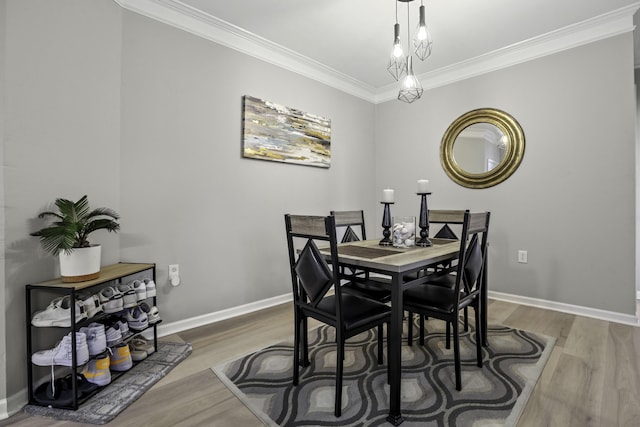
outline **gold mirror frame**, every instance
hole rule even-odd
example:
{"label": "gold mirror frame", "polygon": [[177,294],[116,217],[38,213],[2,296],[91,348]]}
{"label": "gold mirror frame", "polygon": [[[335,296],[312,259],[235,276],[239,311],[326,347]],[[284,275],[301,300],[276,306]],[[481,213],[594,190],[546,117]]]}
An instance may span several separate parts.
{"label": "gold mirror frame", "polygon": [[[487,188],[501,183],[514,173],[520,164],[524,155],[525,143],[524,133],[519,123],[509,114],[501,110],[490,108],[483,108],[470,111],[457,118],[448,128],[444,134],[440,148],[440,155],[442,167],[452,180],[462,186],[469,188]],[[453,153],[453,147],[457,138],[464,129],[476,123],[489,123],[500,129],[507,139],[506,143],[505,154],[498,165],[489,171],[480,173],[471,173],[461,168],[455,160]]]}

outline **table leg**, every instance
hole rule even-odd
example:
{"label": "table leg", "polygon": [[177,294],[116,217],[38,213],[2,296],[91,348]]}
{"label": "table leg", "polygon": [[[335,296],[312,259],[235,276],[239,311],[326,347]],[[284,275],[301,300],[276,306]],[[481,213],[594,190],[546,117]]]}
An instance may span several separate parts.
{"label": "table leg", "polygon": [[392,424],[397,426],[404,421],[401,414],[401,362],[403,311],[402,277],[399,273],[392,276],[391,299],[392,312],[391,316],[390,329],[388,332],[388,346],[387,350],[388,354],[390,391],[390,408],[387,420]]}

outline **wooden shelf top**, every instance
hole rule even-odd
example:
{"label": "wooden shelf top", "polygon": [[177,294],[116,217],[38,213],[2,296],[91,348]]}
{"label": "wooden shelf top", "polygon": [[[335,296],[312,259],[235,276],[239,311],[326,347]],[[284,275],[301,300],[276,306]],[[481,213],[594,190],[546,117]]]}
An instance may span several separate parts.
{"label": "wooden shelf top", "polygon": [[70,283],[66,283],[60,278],[39,283],[28,285],[34,287],[43,287],[73,289],[79,290],[99,284],[107,282],[122,277],[141,272],[155,267],[155,264],[143,263],[118,263],[116,264],[102,266],[100,272],[100,276],[95,279],[82,282]]}

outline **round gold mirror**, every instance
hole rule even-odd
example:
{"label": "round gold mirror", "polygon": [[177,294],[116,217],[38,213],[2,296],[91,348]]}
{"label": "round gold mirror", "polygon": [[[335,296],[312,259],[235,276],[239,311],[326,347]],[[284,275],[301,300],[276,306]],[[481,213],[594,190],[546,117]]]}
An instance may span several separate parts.
{"label": "round gold mirror", "polygon": [[513,174],[520,164],[524,155],[525,141],[523,130],[515,119],[507,113],[498,109],[487,108],[470,111],[457,118],[449,127],[444,134],[440,149],[441,164],[449,177],[455,182],[462,186],[470,188],[486,188],[499,184]]}

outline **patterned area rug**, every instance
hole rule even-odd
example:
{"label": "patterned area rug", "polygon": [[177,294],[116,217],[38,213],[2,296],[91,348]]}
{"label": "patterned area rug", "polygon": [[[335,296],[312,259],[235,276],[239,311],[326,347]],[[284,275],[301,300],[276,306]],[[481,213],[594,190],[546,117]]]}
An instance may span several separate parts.
{"label": "patterned area rug", "polygon": [[76,411],[71,410],[51,408],[33,405],[28,405],[23,409],[26,413],[55,419],[85,423],[98,424],[108,423],[162,378],[177,365],[191,354],[192,350],[191,344],[187,344],[168,342],[158,342],[158,350],[136,365],[124,375],[120,376],[110,384],[96,394]]}
{"label": "patterned area rug", "polygon": [[[416,339],[410,348],[404,341],[402,352],[402,400],[403,426],[515,426],[517,421],[554,345],[556,339],[502,326],[490,326],[488,332],[489,348],[483,348],[484,368],[477,368],[475,360],[475,344],[473,331],[461,334],[462,392],[455,391],[453,351],[445,348],[444,322],[430,319],[427,323],[427,334],[423,348]],[[294,388],[292,384],[292,370],[293,348],[292,342],[277,344],[212,369],[231,391],[267,425],[296,426],[322,425],[345,426],[370,426],[387,425],[389,388],[386,382],[387,376],[386,364],[378,365],[376,359],[376,333],[369,331],[348,340],[345,351],[342,416],[338,419],[334,417],[335,369],[336,354],[333,329],[324,325],[309,332],[311,366],[301,370],[300,384]]]}

